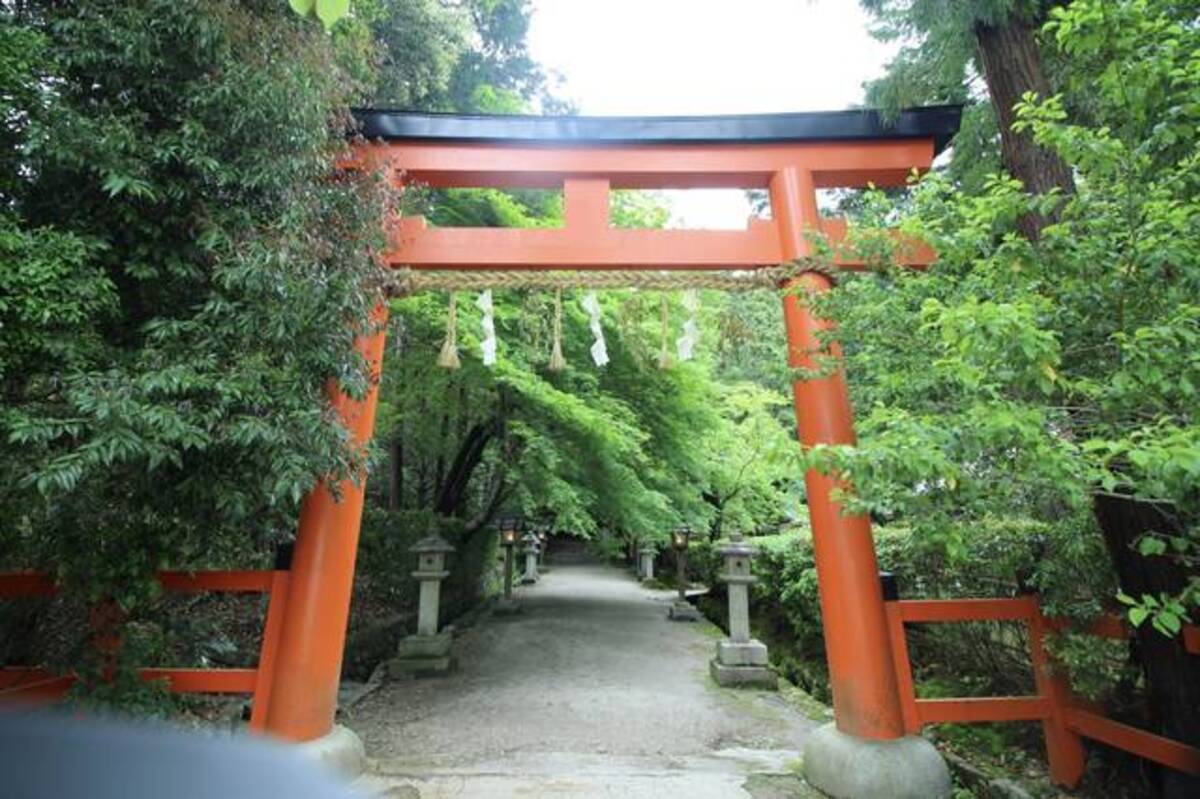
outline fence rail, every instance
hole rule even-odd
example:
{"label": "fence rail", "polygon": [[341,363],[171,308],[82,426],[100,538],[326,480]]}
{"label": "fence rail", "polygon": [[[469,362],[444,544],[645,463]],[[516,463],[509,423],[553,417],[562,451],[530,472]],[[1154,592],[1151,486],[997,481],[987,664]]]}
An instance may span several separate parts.
{"label": "fence rail", "polygon": [[[164,680],[172,693],[251,694],[253,698],[249,729],[254,732],[264,731],[269,706],[273,673],[287,600],[289,571],[279,569],[246,571],[233,570],[192,572],[170,571],[159,572],[157,578],[167,592],[187,594],[210,593],[267,594],[269,599],[257,667],[222,669],[172,668],[144,668],[139,670],[140,677],[149,681]],[[75,674],[55,674],[38,666],[11,666],[0,668],[0,703],[46,704],[59,700],[77,681]],[[0,573],[0,599],[55,595],[58,589],[49,575],[37,572]]]}
{"label": "fence rail", "polygon": [[[1043,642],[1047,634],[1067,630],[1065,620],[1044,617],[1036,596],[1012,598],[984,598],[941,600],[890,600],[885,603],[896,673],[906,728],[915,735],[925,724],[1038,721],[1042,723],[1052,781],[1068,787],[1076,786],[1082,777],[1085,763],[1081,738],[1094,740],[1189,774],[1200,775],[1200,749],[1105,717],[1088,709],[1072,696],[1069,684],[1061,669],[1056,668]],[[1022,621],[1026,626],[1037,694],[1026,696],[922,699],[916,697],[905,629],[907,624],[976,622],[984,621]],[[1086,632],[1099,637],[1122,639],[1132,635],[1129,626],[1117,616],[1106,616]],[[1200,654],[1200,629],[1190,626],[1183,631],[1182,644],[1191,655]]]}

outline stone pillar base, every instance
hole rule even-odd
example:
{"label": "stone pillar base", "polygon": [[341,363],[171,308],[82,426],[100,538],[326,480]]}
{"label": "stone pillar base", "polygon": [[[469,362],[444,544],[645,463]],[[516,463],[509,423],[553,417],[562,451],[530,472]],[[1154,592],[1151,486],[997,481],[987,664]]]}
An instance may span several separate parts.
{"label": "stone pillar base", "polygon": [[538,577],[529,575],[523,575],[519,583],[523,585],[536,584],[538,581]]}
{"label": "stone pillar base", "polygon": [[946,799],[951,796],[952,784],[948,767],[935,747],[921,736],[910,736],[889,740],[869,740],[843,733],[832,723],[819,728],[810,735],[804,749],[803,764],[804,777],[811,786],[837,799]]}
{"label": "stone pillar base", "polygon": [[769,663],[767,646],[756,639],[744,642],[737,642],[726,639],[718,642],[716,659],[723,665],[730,666],[765,666]]}
{"label": "stone pillar base", "polygon": [[701,615],[697,609],[685,600],[676,600],[669,609],[668,618],[675,621],[700,621]]}
{"label": "stone pillar base", "polygon": [[776,674],[769,666],[759,665],[725,665],[715,658],[710,661],[710,674],[715,681],[723,687],[748,688],[758,688],[770,690],[776,690],[778,686],[778,679]]}
{"label": "stone pillar base", "polygon": [[297,748],[304,755],[327,767],[332,769],[349,778],[356,778],[364,772],[366,764],[365,748],[360,738],[350,729],[341,725],[334,725],[333,729],[325,736],[298,744]]}
{"label": "stone pillar base", "polygon": [[726,687],[753,687],[775,690],[778,685],[777,676],[768,664],[768,651],[766,645],[757,640],[742,642],[724,640],[717,643],[717,655],[710,663],[710,674],[719,685]]}
{"label": "stone pillar base", "polygon": [[411,635],[401,640],[398,649],[398,656],[387,662],[387,673],[392,679],[414,676],[433,676],[447,673],[451,669],[453,662],[449,654],[453,637],[452,630],[448,627],[435,635]]}
{"label": "stone pillar base", "polygon": [[398,679],[442,676],[449,673],[454,667],[454,660],[450,655],[440,657],[421,657],[395,658],[387,662],[387,674],[390,679]]}
{"label": "stone pillar base", "polygon": [[522,608],[521,604],[516,598],[506,598],[502,597],[495,602],[492,610],[493,614],[498,616],[513,615],[521,612]]}

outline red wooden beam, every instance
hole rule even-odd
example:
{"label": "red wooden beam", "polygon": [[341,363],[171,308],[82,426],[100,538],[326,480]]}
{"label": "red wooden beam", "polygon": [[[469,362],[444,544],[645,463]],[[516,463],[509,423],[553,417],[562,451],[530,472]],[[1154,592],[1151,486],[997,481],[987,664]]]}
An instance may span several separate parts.
{"label": "red wooden beam", "polygon": [[0,693],[27,685],[31,683],[45,680],[55,677],[42,667],[10,666],[0,667]]}
{"label": "red wooden beam", "polygon": [[897,678],[897,685],[906,731],[913,735],[920,733],[922,722],[916,704],[916,698],[905,627],[897,601],[886,601],[885,609],[892,652],[893,664]]}
{"label": "red wooden beam", "polygon": [[1067,724],[1070,728],[1082,735],[1182,772],[1200,776],[1200,749],[1106,718],[1079,708],[1066,709]]}
{"label": "red wooden beam", "polygon": [[51,595],[57,592],[57,588],[49,576],[44,573],[31,571],[17,571],[19,572],[0,573],[0,599],[10,599],[30,596]]}
{"label": "red wooden beam", "polygon": [[[174,571],[159,572],[157,578],[166,590],[181,593],[217,592],[240,593],[266,593],[270,591],[275,572],[267,570],[214,570],[194,572]],[[6,599],[42,595],[52,595],[58,590],[49,575],[39,572],[23,571],[19,572],[0,573],[0,599]]]}
{"label": "red wooden beam", "polygon": [[260,652],[249,729],[253,732],[263,732],[266,728],[266,722],[272,694],[280,639],[286,614],[290,580],[290,573],[286,571],[275,571],[266,618],[260,646]]}
{"label": "red wooden beam", "polygon": [[63,697],[74,683],[75,679],[74,675],[60,676],[51,674],[44,669],[35,667],[0,667],[0,706],[18,704],[43,705],[52,703]]}
{"label": "red wooden beam", "polygon": [[[404,266],[419,269],[539,269],[570,268],[594,270],[611,269],[750,269],[782,263],[785,259],[774,220],[751,219],[746,230],[663,230],[610,228],[605,218],[573,217],[568,203],[568,228],[548,229],[476,228],[430,228],[423,217],[403,217],[393,228],[391,246],[384,259],[394,267]],[[845,219],[823,219],[822,228],[835,252],[834,263],[842,269],[861,269],[867,264],[845,246],[847,227]],[[936,256],[926,244],[897,240],[897,263],[919,269],[933,263]]]}
{"label": "red wooden beam", "polygon": [[1044,719],[1051,713],[1048,700],[1039,696],[1008,697],[917,699],[915,703],[918,716],[923,724],[938,723],[961,723],[1006,722]]}
{"label": "red wooden beam", "polygon": [[[170,691],[177,693],[255,693],[258,670],[252,668],[232,669],[154,668],[139,669],[139,675],[147,681],[166,680]],[[0,670],[0,704],[14,701],[52,702],[61,698],[77,679],[74,675],[54,675],[41,667],[6,667]]]}
{"label": "red wooden beam", "polygon": [[231,669],[149,668],[139,669],[139,675],[147,681],[166,680],[170,691],[174,693],[254,693],[257,669],[249,668]]}
{"label": "red wooden beam", "polygon": [[268,570],[216,570],[195,572],[173,571],[159,572],[157,576],[159,581],[166,590],[179,593],[221,592],[226,593],[269,593],[275,572]]}
{"label": "red wooden beam", "polygon": [[987,599],[907,600],[894,601],[904,622],[911,623],[989,621],[1027,621],[1037,612],[1037,597],[1028,597]]}
{"label": "red wooden beam", "polygon": [[358,146],[354,158],[339,163],[340,168],[386,167],[404,176],[404,180],[437,187],[560,188],[567,178],[602,178],[618,189],[766,188],[775,173],[789,166],[812,172],[816,188],[905,185],[913,169],[928,170],[934,155],[934,140],[915,138],[865,141],[746,144],[625,144],[605,146],[576,145],[555,147],[536,144],[399,141]]}

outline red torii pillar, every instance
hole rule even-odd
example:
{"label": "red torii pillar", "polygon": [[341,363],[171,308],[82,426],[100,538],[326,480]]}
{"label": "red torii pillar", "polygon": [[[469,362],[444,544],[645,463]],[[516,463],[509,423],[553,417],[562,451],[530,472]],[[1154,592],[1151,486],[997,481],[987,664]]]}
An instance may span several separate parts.
{"label": "red torii pillar", "polygon": [[[893,667],[881,580],[868,516],[845,514],[833,495],[839,486],[838,478],[808,470],[805,480],[819,590],[823,630],[834,706],[835,724],[814,732],[805,748],[804,771],[811,784],[838,796],[934,797],[948,795],[950,784],[948,769],[938,753],[924,738],[906,736],[896,675]],[[830,374],[814,379],[798,379],[793,382],[794,406],[802,446],[855,444],[853,416],[843,369],[838,365]],[[784,257],[788,260],[810,255],[807,233],[820,233],[820,219],[812,173],[796,167],[787,167],[774,174],[769,185],[772,212],[779,230]],[[824,348],[818,336],[833,325],[816,317],[807,299],[833,288],[833,282],[824,274],[807,272],[785,286],[783,305],[790,367],[808,369],[831,366],[817,356]],[[841,351],[835,343],[826,354],[840,361]]]}
{"label": "red torii pillar", "polygon": [[[337,487],[337,497],[325,481],[320,481],[303,501],[294,548],[285,618],[276,657],[265,726],[266,733],[293,742],[309,743],[319,757],[352,771],[362,763],[362,745],[350,730],[333,726],[352,591],[366,480],[365,473],[356,480],[344,479]],[[369,364],[371,386],[362,401],[350,398],[332,380],[328,390],[332,407],[350,434],[352,447],[365,448],[373,433],[388,314],[386,302],[379,304],[370,317],[371,328],[356,339],[356,348]]]}

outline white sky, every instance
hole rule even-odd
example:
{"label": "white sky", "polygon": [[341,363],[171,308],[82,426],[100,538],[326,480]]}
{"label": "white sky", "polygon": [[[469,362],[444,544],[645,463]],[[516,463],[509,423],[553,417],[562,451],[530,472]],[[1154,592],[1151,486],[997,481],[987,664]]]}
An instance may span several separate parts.
{"label": "white sky", "polygon": [[[863,82],[880,74],[895,48],[870,38],[867,17],[855,0],[535,0],[529,39],[531,54],[549,71],[562,75],[559,95],[571,99],[585,115],[644,115],[759,113],[845,109],[861,102]],[[676,226],[741,228],[750,213],[742,192],[671,192]]]}

